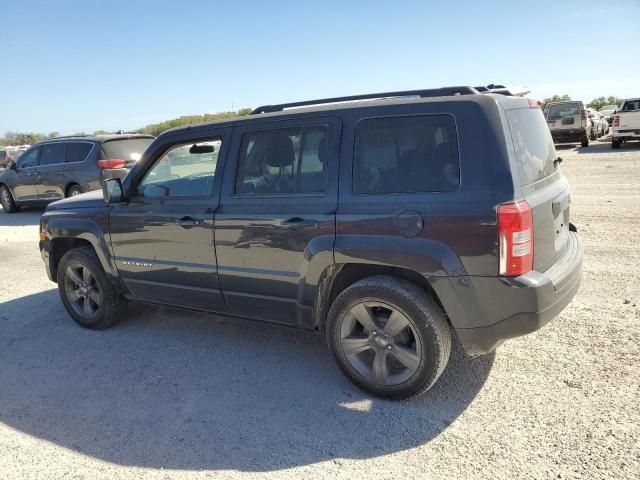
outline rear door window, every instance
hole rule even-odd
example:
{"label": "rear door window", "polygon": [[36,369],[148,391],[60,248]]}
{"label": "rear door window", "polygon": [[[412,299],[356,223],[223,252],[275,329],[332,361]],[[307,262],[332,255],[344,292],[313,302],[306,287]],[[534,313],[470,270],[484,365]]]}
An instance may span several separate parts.
{"label": "rear door window", "polygon": [[356,129],[353,174],[354,182],[353,189],[356,194],[409,193],[422,192],[452,191],[458,189],[460,182],[460,173],[457,136],[454,118],[448,115],[430,115],[424,116],[391,117],[361,120]]}
{"label": "rear door window", "polygon": [[556,154],[550,131],[539,109],[527,108],[505,111],[515,151],[518,172],[522,185],[527,185],[543,178],[554,172],[555,167],[554,162]]}
{"label": "rear door window", "polygon": [[80,162],[84,161],[89,153],[93,149],[93,144],[85,142],[70,142],[67,149],[67,153],[66,162]]}
{"label": "rear door window", "polygon": [[242,139],[235,193],[243,195],[305,194],[323,193],[325,189],[325,167],[327,151],[328,126],[312,126],[314,127],[291,128],[251,132],[245,134]]}
{"label": "rear door window", "polygon": [[57,142],[55,143],[46,144],[41,147],[40,162],[40,166],[43,166],[59,164],[64,164],[66,159],[66,154],[67,142]]}

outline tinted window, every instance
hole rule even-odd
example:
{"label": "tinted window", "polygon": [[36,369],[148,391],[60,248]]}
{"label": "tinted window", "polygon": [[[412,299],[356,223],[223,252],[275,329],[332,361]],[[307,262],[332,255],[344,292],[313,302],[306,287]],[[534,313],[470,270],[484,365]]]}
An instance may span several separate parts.
{"label": "tinted window", "polygon": [[566,116],[572,116],[581,114],[581,104],[577,102],[573,102],[571,103],[562,103],[554,104],[549,107],[548,114],[548,119],[553,120],[560,119]]}
{"label": "tinted window", "polygon": [[636,111],[640,110],[640,100],[626,100],[623,107],[622,111],[626,112],[631,111]]}
{"label": "tinted window", "polygon": [[83,142],[68,143],[66,162],[80,162],[86,159],[87,156],[92,149],[94,144]]}
{"label": "tinted window", "polygon": [[17,163],[17,168],[25,168],[34,167],[38,165],[38,156],[40,149],[39,147],[28,150],[20,158]]}
{"label": "tinted window", "polygon": [[530,184],[553,173],[555,167],[554,162],[556,155],[554,144],[548,127],[539,109],[528,109],[507,110],[506,114],[515,151],[518,172],[522,185]]}
{"label": "tinted window", "polygon": [[356,129],[354,160],[354,193],[402,193],[456,190],[459,186],[460,171],[459,167],[457,137],[454,119],[447,115],[400,117],[364,120],[359,123]]}
{"label": "tinted window", "polygon": [[222,143],[221,138],[195,144],[184,144],[171,148],[157,161],[138,186],[138,194],[147,197],[170,197],[211,195],[213,190],[213,183],[218,157]]}
{"label": "tinted window", "polygon": [[40,166],[43,166],[55,164],[61,164],[65,162],[66,158],[66,152],[67,144],[64,142],[57,142],[55,143],[46,144],[41,147],[40,162]]}
{"label": "tinted window", "polygon": [[247,133],[243,136],[237,173],[235,192],[242,195],[263,194],[283,194],[320,193],[324,191],[325,167],[327,155],[327,147],[328,127],[316,127],[292,128]]}
{"label": "tinted window", "polygon": [[126,139],[105,141],[102,146],[107,159],[118,159],[125,160],[128,166],[133,165],[141,156],[148,146],[155,140],[151,138],[132,138]]}

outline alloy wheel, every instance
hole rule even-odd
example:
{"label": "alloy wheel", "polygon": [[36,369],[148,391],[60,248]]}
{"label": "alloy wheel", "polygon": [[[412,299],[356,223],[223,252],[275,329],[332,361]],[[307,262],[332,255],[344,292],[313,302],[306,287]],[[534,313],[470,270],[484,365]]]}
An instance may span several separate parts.
{"label": "alloy wheel", "polygon": [[384,386],[392,386],[402,384],[411,378],[420,368],[423,348],[420,338],[414,326],[407,316],[395,307],[378,301],[365,301],[352,307],[343,318],[340,327],[340,345],[346,358],[353,368],[368,381]]}
{"label": "alloy wheel", "polygon": [[97,315],[101,305],[101,290],[92,272],[85,265],[79,264],[70,264],[65,271],[64,284],[65,294],[69,303],[77,314],[86,319],[92,319]]}

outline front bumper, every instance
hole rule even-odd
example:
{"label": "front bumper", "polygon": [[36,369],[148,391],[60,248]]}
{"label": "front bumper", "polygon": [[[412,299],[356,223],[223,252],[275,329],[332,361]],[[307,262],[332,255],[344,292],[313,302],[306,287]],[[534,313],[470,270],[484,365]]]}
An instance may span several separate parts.
{"label": "front bumper", "polygon": [[[471,280],[477,303],[466,306],[470,328],[456,328],[457,335],[466,352],[473,355],[491,352],[507,339],[524,335],[538,330],[559,314],[572,300],[579,288],[581,278],[584,247],[580,237],[573,231],[569,235],[570,240],[565,252],[550,269],[543,273],[532,271],[519,277],[476,277]],[[474,322],[480,325],[474,327]]]}
{"label": "front bumper", "polygon": [[583,138],[587,135],[585,128],[572,128],[570,129],[550,129],[551,133],[554,143],[568,143],[581,142]]}

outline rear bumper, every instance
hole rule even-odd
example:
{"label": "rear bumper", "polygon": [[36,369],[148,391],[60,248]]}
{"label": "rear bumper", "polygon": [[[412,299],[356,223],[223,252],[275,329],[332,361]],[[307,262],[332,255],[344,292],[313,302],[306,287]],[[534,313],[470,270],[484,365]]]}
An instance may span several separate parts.
{"label": "rear bumper", "polygon": [[[583,244],[577,233],[571,231],[569,243],[563,256],[547,271],[543,273],[532,271],[519,277],[476,277],[469,280],[475,291],[475,301],[465,306],[467,314],[466,321],[469,327],[456,327],[456,322],[452,319],[458,337],[467,353],[474,355],[491,352],[507,339],[524,335],[538,330],[559,314],[572,300],[579,288],[582,272]],[[469,296],[467,292],[456,292],[464,296]]]}
{"label": "rear bumper", "polygon": [[611,136],[617,140],[640,139],[640,129],[614,129]]}
{"label": "rear bumper", "polygon": [[570,129],[551,129],[551,135],[555,143],[580,142],[584,138],[586,134],[586,130],[583,128],[574,128]]}

